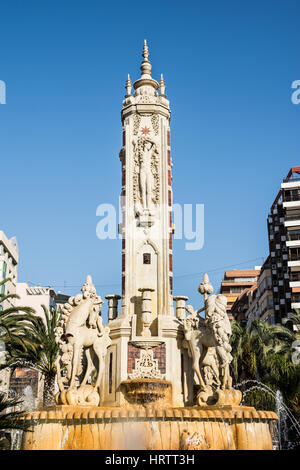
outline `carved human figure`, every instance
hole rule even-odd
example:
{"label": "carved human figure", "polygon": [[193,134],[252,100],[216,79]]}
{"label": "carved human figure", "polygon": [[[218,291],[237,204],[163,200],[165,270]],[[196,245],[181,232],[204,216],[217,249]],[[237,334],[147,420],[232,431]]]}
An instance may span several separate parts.
{"label": "carved human figure", "polygon": [[227,298],[219,293],[218,295],[212,295],[206,299],[206,317],[208,326],[211,330],[215,338],[217,344],[216,349],[220,362],[222,382],[222,389],[230,388],[232,384],[232,380],[230,376],[229,365],[232,360],[231,349],[232,349],[229,342],[232,332],[230,322],[226,310]]}
{"label": "carved human figure", "polygon": [[146,209],[150,210],[152,203],[151,198],[152,200],[152,181],[151,162],[152,154],[153,150],[154,142],[148,139],[144,139],[144,146],[143,150],[140,155],[140,186],[142,205],[144,210]]}
{"label": "carved human figure", "polygon": [[184,336],[183,346],[187,348],[189,355],[192,359],[192,367],[199,381],[201,391],[202,390],[206,390],[206,385],[201,371],[200,364],[200,359],[204,349],[204,345],[211,338],[206,334],[205,327],[201,329],[200,322],[200,318],[196,316],[194,312],[186,318],[183,322],[183,326]]}
{"label": "carved human figure", "polygon": [[220,379],[218,358],[216,350],[217,349],[213,347],[209,347],[205,356],[202,361],[201,365],[203,369],[204,380],[206,384],[216,385],[215,386],[220,388],[221,384]]}
{"label": "carved human figure", "polygon": [[[188,348],[189,354],[192,359],[192,367],[199,381],[200,389],[198,396],[198,404],[205,403],[208,398],[213,396],[216,391],[225,390],[231,390],[232,386],[232,379],[230,375],[229,365],[232,360],[230,343],[231,327],[226,310],[227,302],[226,297],[220,294],[216,295],[208,295],[208,289],[199,289],[200,294],[205,295],[205,307],[196,311],[191,305],[187,305],[186,309],[189,314],[183,322],[183,327],[184,337],[183,346]],[[209,286],[209,292],[212,293],[212,288],[209,283],[208,276],[205,274],[205,285]],[[198,315],[204,310],[205,312],[205,319]]]}
{"label": "carved human figure", "polygon": [[[157,143],[149,137],[139,136],[133,143],[135,155],[136,171],[139,174],[138,179],[138,184],[140,196],[140,204],[142,212],[148,211],[151,212],[152,206],[152,202],[154,199],[155,187],[154,189],[153,178],[157,177],[157,168],[155,168],[157,161]],[[137,210],[138,214],[140,212],[138,208]]]}

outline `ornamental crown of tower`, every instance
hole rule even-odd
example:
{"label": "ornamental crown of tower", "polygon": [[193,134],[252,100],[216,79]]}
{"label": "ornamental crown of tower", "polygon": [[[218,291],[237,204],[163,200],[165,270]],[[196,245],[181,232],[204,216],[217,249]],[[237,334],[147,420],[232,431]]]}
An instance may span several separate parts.
{"label": "ornamental crown of tower", "polygon": [[139,103],[160,103],[169,108],[169,103],[166,99],[165,88],[166,90],[164,79],[162,74],[159,82],[152,78],[151,74],[152,66],[149,60],[149,52],[146,39],[144,40],[144,44],[142,56],[143,56],[143,61],[140,68],[141,72],[141,77],[133,83],[133,87],[135,91],[133,95],[131,94],[132,88],[132,83],[129,73],[125,85],[126,93],[124,102],[123,103],[123,108],[132,104]]}

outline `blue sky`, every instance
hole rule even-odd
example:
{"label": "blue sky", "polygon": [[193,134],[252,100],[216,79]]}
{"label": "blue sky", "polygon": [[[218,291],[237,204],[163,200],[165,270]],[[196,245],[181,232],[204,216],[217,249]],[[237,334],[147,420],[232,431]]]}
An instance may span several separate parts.
{"label": "blue sky", "polygon": [[164,74],[172,110],[171,131],[174,203],[205,203],[205,244],[201,251],[185,251],[185,241],[174,242],[174,293],[188,295],[195,306],[201,302],[197,289],[203,270],[211,271],[211,279],[217,290],[225,267],[247,268],[261,263],[261,258],[267,255],[266,214],[290,166],[299,165],[299,129],[300,107],[291,103],[291,82],[300,78],[299,43],[299,1],[202,1],[129,2],[73,1],[2,0],[0,38],[1,48],[0,77],[7,85],[7,105],[0,105],[0,144],[2,197],[0,227],[9,236],[17,235],[20,252],[19,280],[49,285],[69,294],[76,293],[87,273],[91,274],[100,294],[120,293],[121,249],[119,240],[99,241],[96,236],[96,207],[103,202],[117,204],[120,191],[121,174],[118,154],[121,147],[120,111],[128,72],[134,81],[138,77],[144,37],[148,40],[153,77],[157,79]]}

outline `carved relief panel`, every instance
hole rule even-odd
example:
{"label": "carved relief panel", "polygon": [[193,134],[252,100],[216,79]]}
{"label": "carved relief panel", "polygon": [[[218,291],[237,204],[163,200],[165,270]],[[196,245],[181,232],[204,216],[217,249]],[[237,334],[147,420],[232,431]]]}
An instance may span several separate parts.
{"label": "carved relief panel", "polygon": [[137,216],[145,214],[154,215],[155,211],[155,207],[159,205],[160,197],[160,172],[159,167],[160,159],[159,142],[157,138],[159,131],[159,119],[158,115],[142,116],[136,114],[133,118],[134,125],[133,130],[134,137],[132,140],[132,145],[134,161],[133,184],[133,195],[135,211]]}

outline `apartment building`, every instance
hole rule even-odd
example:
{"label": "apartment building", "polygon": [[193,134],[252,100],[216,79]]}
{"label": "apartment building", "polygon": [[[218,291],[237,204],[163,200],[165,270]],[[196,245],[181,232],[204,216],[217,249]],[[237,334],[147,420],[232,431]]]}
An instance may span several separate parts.
{"label": "apartment building", "polygon": [[249,270],[237,270],[225,271],[224,277],[221,283],[220,289],[220,293],[227,297],[227,312],[230,319],[233,319],[233,316],[231,312],[231,308],[236,300],[244,290],[249,288],[256,284],[258,277],[260,273],[260,267],[255,267],[255,269]]}
{"label": "apartment building", "polygon": [[[0,287],[0,293],[4,295],[12,294],[16,294],[17,273],[18,267],[18,258],[19,258],[17,241],[15,237],[8,239],[3,231],[0,230],[0,282],[7,278],[12,279]],[[15,299],[6,299],[0,307],[1,309],[5,309],[10,307],[15,304]]]}
{"label": "apartment building", "polygon": [[50,287],[34,286],[29,286],[28,283],[17,283],[16,290],[17,295],[19,296],[18,303],[21,306],[25,306],[33,308],[35,310],[36,314],[44,318],[44,315],[42,305],[45,305],[49,310],[51,307],[56,308],[56,301],[55,303],[56,294],[54,290]]}
{"label": "apartment building", "polygon": [[282,323],[282,319],[288,317],[291,312],[296,308],[300,308],[300,167],[293,167],[281,184],[281,188],[272,205],[268,218],[268,231],[272,278],[272,286],[274,302],[275,323]]}
{"label": "apartment building", "polygon": [[244,289],[232,306],[231,311],[233,318],[242,323],[246,323],[248,324],[255,319],[259,319],[266,322],[271,325],[275,323],[274,306],[272,287],[272,279],[270,257],[268,257],[261,268],[257,281],[252,287]]}
{"label": "apartment building", "polygon": [[[3,295],[16,294],[17,275],[18,267],[18,261],[19,257],[18,248],[16,237],[8,238],[3,231],[0,230],[0,282],[7,278],[11,279],[0,287],[0,293]],[[10,373],[8,369],[4,369],[0,371],[0,390],[5,391],[8,389]],[[4,310],[15,305],[16,299],[6,299],[0,306],[0,310]],[[5,346],[0,337],[1,362],[5,362]],[[1,330],[0,335],[1,337]]]}

